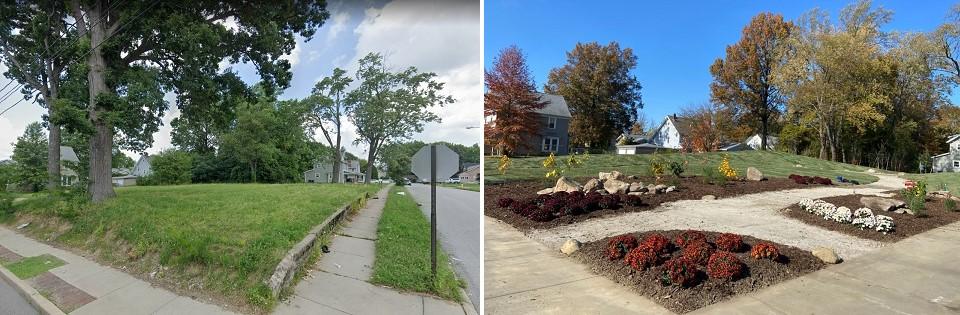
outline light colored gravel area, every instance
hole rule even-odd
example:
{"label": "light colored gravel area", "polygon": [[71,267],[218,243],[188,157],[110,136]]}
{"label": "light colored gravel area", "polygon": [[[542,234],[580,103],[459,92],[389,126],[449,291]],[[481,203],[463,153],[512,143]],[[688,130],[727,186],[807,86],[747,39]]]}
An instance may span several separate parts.
{"label": "light colored gravel area", "polygon": [[859,238],[809,225],[787,217],[778,211],[805,198],[821,198],[852,194],[875,194],[903,187],[903,180],[893,176],[872,174],[880,179],[876,182],[868,185],[841,187],[824,187],[767,192],[709,201],[699,200],[688,200],[666,203],[650,211],[627,213],[620,215],[600,218],[544,230],[535,230],[528,232],[528,236],[552,248],[558,248],[567,238],[574,238],[582,242],[588,242],[623,233],[656,230],[692,229],[743,234],[805,249],[811,249],[817,246],[832,247],[842,258],[852,258],[883,246],[881,242]]}

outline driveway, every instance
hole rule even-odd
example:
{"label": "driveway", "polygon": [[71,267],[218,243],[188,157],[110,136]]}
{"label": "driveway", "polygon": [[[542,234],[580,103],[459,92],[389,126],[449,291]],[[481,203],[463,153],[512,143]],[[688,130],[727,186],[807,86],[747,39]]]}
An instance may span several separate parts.
{"label": "driveway", "polygon": [[[482,193],[451,188],[437,187],[437,217],[438,237],[444,250],[451,256],[457,274],[467,282],[467,292],[475,308],[479,307],[481,299],[480,288],[482,268],[481,253]],[[430,185],[414,184],[406,188],[416,201],[422,205],[421,208],[428,219],[430,214]]]}
{"label": "driveway", "polygon": [[21,315],[28,315],[39,314],[39,312],[15,289],[0,276],[0,314]]}

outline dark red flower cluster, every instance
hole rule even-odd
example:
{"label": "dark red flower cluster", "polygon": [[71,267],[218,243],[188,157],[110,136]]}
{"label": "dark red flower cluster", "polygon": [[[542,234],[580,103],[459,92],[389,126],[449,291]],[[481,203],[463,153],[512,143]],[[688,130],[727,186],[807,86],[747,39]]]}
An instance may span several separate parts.
{"label": "dark red flower cluster", "polygon": [[811,184],[828,185],[832,185],[832,181],[828,178],[821,177],[817,176],[809,177],[811,176],[805,176],[794,174],[790,174],[789,178],[798,184],[805,184],[803,185]]}
{"label": "dark red flower cluster", "polygon": [[664,263],[664,277],[669,280],[670,283],[684,287],[689,287],[695,284],[697,279],[697,274],[699,270],[695,263],[681,256],[680,257],[676,257],[669,260]]}
{"label": "dark red flower cluster", "polygon": [[729,252],[719,251],[712,254],[709,258],[707,265],[707,274],[710,278],[730,280],[735,280],[743,273],[745,266],[739,259],[737,256]]}
{"label": "dark red flower cluster", "polygon": [[701,232],[692,230],[688,230],[681,233],[675,238],[675,242],[679,247],[684,248],[693,243],[706,242],[706,235]]}
{"label": "dark red flower cluster", "polygon": [[613,194],[609,195],[603,195],[596,191],[585,193],[577,191],[575,192],[558,192],[551,194],[543,194],[529,200],[518,200],[507,197],[498,199],[497,206],[501,208],[509,209],[515,213],[535,221],[544,222],[568,215],[580,215],[603,209],[618,209],[622,203],[639,207],[642,203],[639,196]]}
{"label": "dark red flower cluster", "polygon": [[660,262],[660,256],[641,246],[633,249],[626,255],[625,262],[631,266],[634,270],[642,271],[654,266]]}
{"label": "dark red flower cluster", "polygon": [[743,241],[741,236],[736,234],[730,233],[723,233],[718,235],[715,242],[719,250],[733,252],[739,252],[743,247]]}
{"label": "dark red flower cluster", "polygon": [[775,261],[778,261],[780,256],[779,249],[774,245],[770,243],[765,242],[761,242],[756,244],[752,248],[751,253],[751,257],[758,259],[767,259]]}
{"label": "dark red flower cluster", "polygon": [[630,251],[638,246],[638,242],[635,236],[631,234],[622,234],[624,235],[619,235],[613,238],[608,241],[607,252],[607,258],[610,260],[614,260],[622,258]]}
{"label": "dark red flower cluster", "polygon": [[658,233],[651,233],[644,237],[643,241],[640,243],[639,247],[655,255],[667,254],[671,248],[671,244],[668,238]]}
{"label": "dark red flower cluster", "polygon": [[696,264],[703,265],[707,263],[714,250],[706,241],[701,241],[693,243],[687,244],[687,246],[682,248],[682,257]]}

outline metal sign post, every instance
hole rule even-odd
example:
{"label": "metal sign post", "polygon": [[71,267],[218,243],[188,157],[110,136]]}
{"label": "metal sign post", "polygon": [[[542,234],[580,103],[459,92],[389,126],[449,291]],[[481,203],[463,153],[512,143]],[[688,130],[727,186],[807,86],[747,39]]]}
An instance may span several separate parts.
{"label": "metal sign post", "polygon": [[432,278],[436,279],[436,259],[437,255],[436,248],[436,243],[437,239],[436,234],[437,229],[436,208],[436,197],[437,165],[437,148],[436,144],[430,144],[431,158],[431,235],[431,266]]}
{"label": "metal sign post", "polygon": [[430,178],[431,205],[430,212],[431,234],[431,267],[432,277],[436,279],[437,234],[436,187],[438,179],[443,178],[448,178],[459,171],[459,155],[448,147],[441,144],[431,144],[421,148],[413,157],[411,163],[411,170],[419,179]]}

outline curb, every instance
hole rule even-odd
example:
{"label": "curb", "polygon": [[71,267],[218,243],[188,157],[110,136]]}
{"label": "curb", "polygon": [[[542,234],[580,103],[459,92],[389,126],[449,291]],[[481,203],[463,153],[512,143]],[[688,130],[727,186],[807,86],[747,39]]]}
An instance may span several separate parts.
{"label": "curb", "polygon": [[460,304],[466,315],[478,315],[478,309],[472,302],[468,294],[463,288],[459,288],[461,295],[464,296],[464,301]]}
{"label": "curb", "polygon": [[66,314],[62,311],[50,301],[42,295],[35,289],[24,281],[20,279],[15,275],[4,267],[0,266],[0,281],[5,281],[13,286],[20,294],[22,296],[28,300],[28,302],[38,310],[40,314],[51,315],[62,315]]}
{"label": "curb", "polygon": [[357,199],[346,206],[338,210],[321,223],[311,229],[305,237],[292,248],[287,253],[283,259],[279,262],[274,272],[271,276],[265,283],[270,290],[274,298],[278,298],[283,288],[289,286],[297,272],[305,261],[311,251],[315,246],[320,235],[332,230],[340,223],[355,206],[358,208],[362,207],[371,194],[367,193]]}

